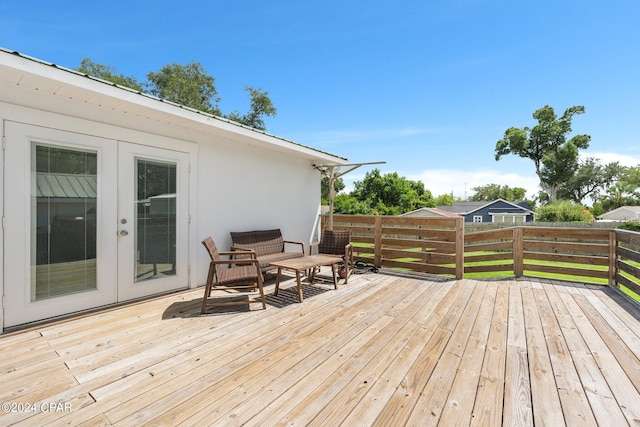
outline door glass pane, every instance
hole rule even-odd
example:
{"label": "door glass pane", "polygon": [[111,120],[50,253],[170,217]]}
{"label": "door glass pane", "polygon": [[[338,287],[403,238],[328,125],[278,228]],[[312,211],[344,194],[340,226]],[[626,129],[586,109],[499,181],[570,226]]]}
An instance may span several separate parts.
{"label": "door glass pane", "polygon": [[33,143],[32,150],[31,222],[32,226],[31,265],[31,302],[39,300],[97,289],[96,258],[97,159],[97,152],[76,150]]}
{"label": "door glass pane", "polygon": [[135,282],[175,275],[176,261],[176,163],[164,162],[138,158],[136,162],[137,187],[136,214],[135,222],[136,226],[136,273]]}

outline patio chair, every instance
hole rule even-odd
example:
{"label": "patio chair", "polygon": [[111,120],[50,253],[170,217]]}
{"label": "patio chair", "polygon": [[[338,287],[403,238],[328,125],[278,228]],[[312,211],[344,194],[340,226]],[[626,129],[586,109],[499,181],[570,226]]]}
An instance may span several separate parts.
{"label": "patio chair", "polygon": [[348,278],[353,271],[353,249],[350,241],[351,235],[351,231],[349,230],[338,231],[328,230],[323,230],[320,241],[310,244],[310,254],[313,254],[314,247],[317,247],[317,253],[319,254],[340,257],[343,259],[343,266],[339,270],[339,276],[344,279],[344,284],[347,284]]}
{"label": "patio chair", "polygon": [[[211,259],[202,303],[201,314],[204,314],[208,306],[224,306],[244,304],[250,304],[254,302],[262,302],[262,308],[266,309],[265,297],[263,287],[263,278],[258,261],[253,251],[219,252],[211,237],[207,237],[202,242],[208,252]],[[233,291],[232,298],[210,299],[212,290]],[[258,289],[260,295],[258,300],[251,294]],[[250,256],[242,259],[232,258],[239,254]],[[240,300],[234,297],[238,295],[247,297]],[[222,256],[229,257],[223,261]]]}

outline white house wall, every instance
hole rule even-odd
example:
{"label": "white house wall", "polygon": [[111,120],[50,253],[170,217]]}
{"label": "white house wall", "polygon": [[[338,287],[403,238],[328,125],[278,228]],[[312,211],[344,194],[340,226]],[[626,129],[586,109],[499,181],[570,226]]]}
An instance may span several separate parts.
{"label": "white house wall", "polygon": [[[95,122],[0,102],[0,120],[30,124],[36,126],[95,136],[140,144],[151,145],[188,151],[191,155],[190,196],[189,260],[191,272],[190,281],[184,286],[195,287],[204,284],[207,275],[208,257],[200,242],[204,237],[212,235],[221,250],[227,250],[230,245],[229,232],[273,228],[281,228],[285,239],[304,242],[307,249],[315,229],[320,208],[320,173],[312,168],[313,160],[301,155],[293,155],[254,144],[203,135],[198,132],[184,132],[192,140],[180,140],[159,135]],[[4,277],[4,266],[0,265],[0,277]],[[11,246],[11,242],[5,242],[5,247]],[[113,233],[117,232],[115,223]]]}
{"label": "white house wall", "polygon": [[313,233],[320,207],[320,173],[312,168],[312,163],[309,159],[232,140],[225,140],[220,137],[195,143],[74,118],[0,102],[0,119],[14,121],[77,133],[89,134],[111,139],[164,147],[190,146],[194,156],[192,161],[191,212],[192,221],[190,246],[196,255],[192,263],[192,271],[196,278],[192,286],[204,283],[206,274],[207,256],[199,242],[205,237],[211,234],[222,250],[228,249],[230,242],[229,232],[273,228],[282,228],[284,239],[301,241],[308,245]]}
{"label": "white house wall", "polygon": [[[220,250],[228,250],[231,244],[229,232],[281,228],[285,240],[301,241],[308,245],[320,207],[320,175],[307,160],[232,141],[214,141],[201,145],[198,169],[199,190],[197,195],[198,201],[198,235],[200,240],[211,235]],[[209,260],[202,246],[197,252],[199,264],[206,266]],[[206,279],[206,268],[199,268],[197,274],[199,284]]]}

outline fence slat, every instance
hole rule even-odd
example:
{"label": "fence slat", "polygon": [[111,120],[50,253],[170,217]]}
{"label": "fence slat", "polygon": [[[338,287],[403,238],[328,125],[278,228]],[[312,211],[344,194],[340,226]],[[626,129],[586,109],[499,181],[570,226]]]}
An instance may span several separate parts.
{"label": "fence slat", "polygon": [[603,271],[572,267],[532,264],[524,262],[524,271],[535,272],[539,272],[575,276],[599,278],[608,279],[608,271]]}

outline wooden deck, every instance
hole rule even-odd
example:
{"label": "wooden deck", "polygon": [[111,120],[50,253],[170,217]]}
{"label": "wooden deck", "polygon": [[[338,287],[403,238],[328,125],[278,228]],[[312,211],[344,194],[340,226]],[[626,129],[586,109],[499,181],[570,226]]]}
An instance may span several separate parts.
{"label": "wooden deck", "polygon": [[[424,277],[369,273],[352,276],[346,286],[315,285],[304,289],[304,303],[299,304],[295,294],[272,295],[274,285],[267,286],[268,310],[237,308],[199,317],[201,288],[42,326],[0,337],[1,425],[204,425],[311,425],[326,426],[407,425],[606,426],[640,425],[640,309],[609,288],[529,280],[485,281],[433,281]],[[282,287],[294,285],[291,277]]]}

